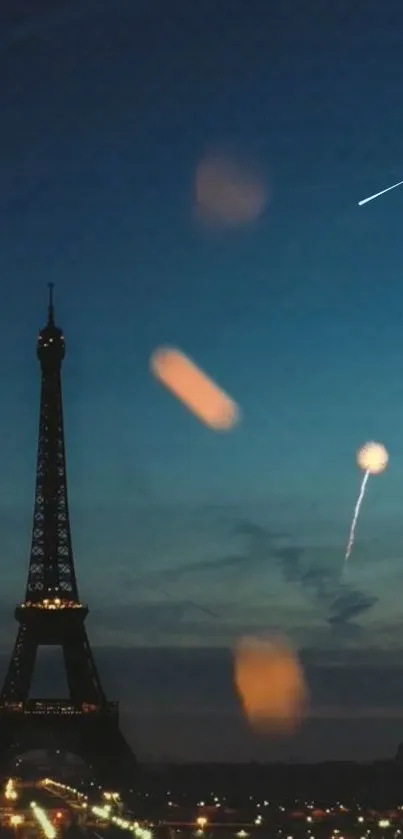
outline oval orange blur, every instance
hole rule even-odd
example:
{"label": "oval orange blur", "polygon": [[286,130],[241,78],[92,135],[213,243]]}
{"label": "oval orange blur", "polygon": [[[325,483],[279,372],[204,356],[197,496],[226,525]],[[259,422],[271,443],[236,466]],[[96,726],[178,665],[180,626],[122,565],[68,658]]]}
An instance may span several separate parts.
{"label": "oval orange blur", "polygon": [[216,430],[227,430],[235,425],[239,417],[239,411],[236,403],[184,354],[176,349],[161,348],[155,351],[151,359],[151,369],[158,380],[192,412],[207,425]]}
{"label": "oval orange blur", "polygon": [[236,688],[245,714],[251,724],[258,729],[269,731],[288,731],[294,729],[301,719],[307,702],[307,691],[302,670],[295,655],[281,641],[271,642],[246,637],[240,643],[235,652],[235,668],[234,675]]}

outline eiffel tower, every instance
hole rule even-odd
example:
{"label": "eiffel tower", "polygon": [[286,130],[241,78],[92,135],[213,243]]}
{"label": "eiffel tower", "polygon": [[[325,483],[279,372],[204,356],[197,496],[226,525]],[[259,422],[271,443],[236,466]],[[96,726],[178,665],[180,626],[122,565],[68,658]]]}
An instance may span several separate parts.
{"label": "eiffel tower", "polygon": [[[24,601],[15,608],[15,617],[19,625],[14,649],[0,696],[0,760],[3,764],[16,755],[32,749],[55,748],[74,753],[84,759],[101,783],[133,781],[135,758],[120,729],[118,704],[107,700],[95,664],[84,623],[89,611],[80,601],[75,572],[70,528],[67,489],[61,381],[61,368],[65,353],[64,335],[54,322],[53,284],[50,284],[47,326],[40,331],[37,341],[37,353],[42,370],[39,433],[33,530],[27,583]],[[69,695],[68,699],[29,699],[38,646],[56,645],[62,648]]]}

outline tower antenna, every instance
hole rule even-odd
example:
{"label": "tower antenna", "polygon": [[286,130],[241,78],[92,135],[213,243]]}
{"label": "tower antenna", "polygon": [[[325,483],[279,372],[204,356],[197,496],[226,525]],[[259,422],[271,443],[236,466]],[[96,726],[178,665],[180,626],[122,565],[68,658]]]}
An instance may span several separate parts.
{"label": "tower antenna", "polygon": [[49,292],[48,315],[48,324],[53,326],[54,324],[54,314],[53,293],[54,285],[53,281],[48,283]]}

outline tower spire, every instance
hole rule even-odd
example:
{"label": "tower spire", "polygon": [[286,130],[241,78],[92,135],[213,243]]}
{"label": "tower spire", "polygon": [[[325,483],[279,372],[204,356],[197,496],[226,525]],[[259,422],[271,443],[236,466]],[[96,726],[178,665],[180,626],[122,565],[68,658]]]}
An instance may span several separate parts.
{"label": "tower spire", "polygon": [[54,312],[53,293],[54,285],[53,281],[48,283],[49,292],[48,315],[48,326],[54,326]]}

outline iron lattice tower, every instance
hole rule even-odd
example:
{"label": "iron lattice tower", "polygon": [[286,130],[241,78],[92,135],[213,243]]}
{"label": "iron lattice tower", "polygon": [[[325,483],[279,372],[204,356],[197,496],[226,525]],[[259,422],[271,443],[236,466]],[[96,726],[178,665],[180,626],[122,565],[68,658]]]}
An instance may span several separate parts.
{"label": "iron lattice tower", "polygon": [[[114,775],[132,775],[135,759],[119,728],[118,704],[107,701],[93,657],[85,627],[88,608],[80,603],[73,556],[68,504],[61,379],[61,368],[65,353],[64,335],[54,322],[53,288],[50,284],[48,322],[38,335],[37,352],[41,367],[41,392],[35,502],[31,549],[25,599],[14,611],[19,627],[13,652],[0,696],[0,750],[5,757],[7,752],[35,747],[42,748],[55,743],[75,751],[91,764],[100,777],[105,777],[113,766]],[[69,699],[42,700],[29,698],[38,647],[42,645],[59,645],[62,649],[69,693]]]}

